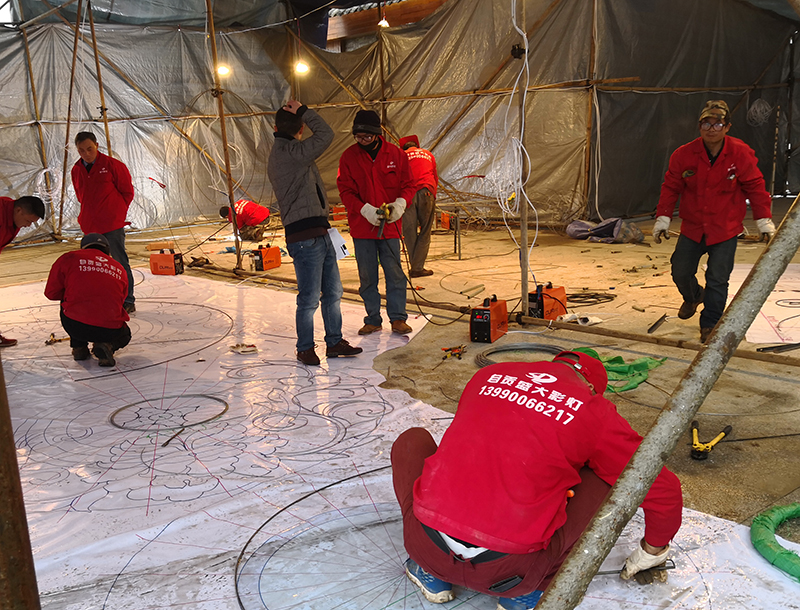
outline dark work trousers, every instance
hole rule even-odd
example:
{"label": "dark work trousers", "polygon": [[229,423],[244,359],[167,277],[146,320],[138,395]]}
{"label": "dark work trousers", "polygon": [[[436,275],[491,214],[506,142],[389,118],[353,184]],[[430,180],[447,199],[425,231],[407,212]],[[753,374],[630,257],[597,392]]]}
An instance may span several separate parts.
{"label": "dark work trousers", "polygon": [[705,276],[706,283],[700,322],[700,328],[713,328],[722,316],[725,310],[728,292],[729,279],[734,265],[737,242],[737,237],[709,246],[705,245],[705,237],[698,243],[680,234],[671,260],[672,270],[672,278],[684,300],[690,302],[698,302],[701,288],[696,278],[699,261],[703,254],[709,254]]}
{"label": "dark work trousers", "polygon": [[110,343],[114,352],[128,345],[131,339],[131,331],[126,323],[121,328],[113,329],[90,325],[74,320],[66,316],[62,309],[60,313],[62,325],[64,329],[70,337],[70,347],[75,348],[88,347],[88,343]]}
{"label": "dark work trousers", "polygon": [[403,236],[408,256],[411,272],[422,272],[428,254],[431,240],[431,233],[435,215],[435,199],[429,188],[421,188],[415,195],[402,217]]}
{"label": "dark work trousers", "polygon": [[129,283],[128,288],[128,294],[125,300],[126,305],[135,303],[134,290],[134,282],[131,268],[125,247],[125,234],[124,227],[104,234],[109,243],[110,249],[110,256],[121,265],[125,269]]}
{"label": "dark work trousers", "polygon": [[[443,552],[427,534],[413,513],[413,484],[422,472],[425,459],[435,453],[437,446],[429,432],[422,428],[412,428],[402,433],[393,445],[391,453],[394,490],[402,511],[404,543],[409,556],[427,572],[447,582],[486,594],[505,597],[514,597],[545,589],[612,488],[587,467],[580,469],[581,483],[573,488],[575,496],[567,502],[567,522],[552,537],[546,549],[528,554],[509,554],[497,559],[474,565],[469,562],[463,562]],[[491,591],[489,587],[514,576],[522,577],[518,585],[501,593]]]}

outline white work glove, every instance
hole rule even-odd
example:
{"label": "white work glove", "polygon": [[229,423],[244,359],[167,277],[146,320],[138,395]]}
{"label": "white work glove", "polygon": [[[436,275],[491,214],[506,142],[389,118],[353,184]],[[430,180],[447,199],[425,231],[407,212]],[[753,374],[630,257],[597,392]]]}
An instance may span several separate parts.
{"label": "white work glove", "polygon": [[362,207],[360,211],[361,215],[369,222],[376,227],[380,225],[380,218],[378,212],[378,208],[366,202]]}
{"label": "white work glove", "polygon": [[670,240],[669,230],[671,218],[667,216],[657,216],[653,229],[653,237],[656,244],[660,244],[662,235],[665,239]]}
{"label": "white work glove", "polygon": [[667,578],[667,572],[665,569],[657,570],[651,570],[651,568],[664,566],[669,553],[669,546],[659,553],[655,555],[651,554],[646,551],[639,545],[635,551],[626,559],[625,565],[620,573],[620,578],[624,580],[628,580],[633,576],[639,584],[650,584],[654,581],[666,582]]}
{"label": "white work glove", "polygon": [[771,218],[762,218],[760,219],[756,219],[756,222],[758,230],[761,235],[761,240],[764,240],[768,242],[771,241],[775,234],[776,230],[773,222]]}
{"label": "white work glove", "polygon": [[390,212],[386,222],[394,222],[400,219],[405,211],[407,204],[405,199],[399,196],[390,206]]}

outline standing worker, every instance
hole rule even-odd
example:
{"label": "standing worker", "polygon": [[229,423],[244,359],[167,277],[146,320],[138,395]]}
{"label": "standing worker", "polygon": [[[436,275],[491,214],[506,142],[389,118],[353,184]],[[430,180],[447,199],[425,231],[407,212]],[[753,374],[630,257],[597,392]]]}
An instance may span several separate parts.
{"label": "standing worker", "polygon": [[[700,338],[704,343],[723,314],[726,305],[729,279],[733,269],[738,235],[744,231],[742,222],[746,214],[748,198],[760,235],[768,241],[776,232],[771,216],[771,199],[765,188],[765,182],[753,150],[741,140],[727,135],[731,127],[730,112],[725,100],[711,100],[706,103],[699,118],[700,137],[680,147],[672,154],[662,187],[653,230],[654,241],[661,244],[661,235],[669,240],[669,227],[676,203],[680,197],[679,215],[682,220],[680,235],[671,259],[673,281],[684,299],[677,316],[682,319],[691,319],[700,304],[704,305],[700,318]],[[695,277],[702,254],[709,254],[704,289]]]}
{"label": "standing worker", "polygon": [[[603,395],[608,379],[602,362],[583,352],[561,352],[550,362],[504,362],[480,369],[464,388],[454,419],[438,447],[428,431],[418,427],[403,432],[393,444],[391,456],[394,490],[402,511],[404,544],[410,558],[406,563],[406,574],[430,602],[442,603],[453,599],[452,584],[498,597],[498,610],[527,610],[533,608],[643,440]],[[650,569],[666,563],[670,542],[681,525],[682,500],[680,483],[675,475],[663,467],[642,504],[645,515],[645,536],[626,562],[619,576],[645,584],[666,580],[666,571]]]}
{"label": "standing worker", "polygon": [[404,242],[408,253],[410,268],[409,277],[421,277],[433,275],[433,271],[424,268],[430,245],[432,228],[435,216],[435,203],[438,181],[436,161],[432,153],[420,147],[418,138],[415,134],[400,139],[399,144],[405,150],[408,157],[411,174],[414,181],[415,194],[411,203],[407,208],[402,218]]}
{"label": "standing worker", "polygon": [[[21,229],[31,226],[44,217],[45,209],[42,200],[33,196],[24,196],[14,200],[7,197],[0,197],[0,251],[13,240]],[[15,339],[7,338],[0,334],[0,348],[14,346],[19,342]]]}
{"label": "standing worker", "polygon": [[[314,315],[321,302],[325,336],[327,358],[355,356],[363,351],[361,347],[353,347],[342,336],[342,317],[340,303],[343,292],[335,250],[330,237],[329,209],[325,188],[315,161],[330,145],[334,136],[333,131],[318,113],[294,99],[276,112],[275,139],[268,163],[268,175],[276,197],[285,229],[288,252],[293,260],[298,287],[296,317],[297,347],[297,359],[307,365],[315,366],[320,364],[314,345]],[[300,140],[305,125],[309,126],[314,134],[305,140]]]}
{"label": "standing worker", "polygon": [[130,174],[125,164],[118,160],[100,153],[98,149],[96,136],[90,132],[78,132],[74,141],[81,159],[72,167],[71,175],[74,189],[81,208],[78,220],[80,227],[84,234],[99,233],[105,236],[109,244],[111,257],[122,265],[128,278],[128,294],[125,300],[125,311],[129,313],[135,312],[134,282],[125,246],[125,227],[128,208],[135,194]]}
{"label": "standing worker", "polygon": [[352,131],[356,143],[346,149],[340,158],[337,184],[342,202],[346,208],[350,230],[353,239],[360,283],[359,292],[366,310],[363,327],[358,331],[360,335],[371,334],[382,329],[381,299],[378,287],[378,264],[383,268],[386,287],[386,310],[394,333],[407,334],[414,330],[407,324],[406,299],[406,278],[402,268],[400,256],[401,219],[408,203],[415,193],[406,154],[397,146],[383,139],[380,118],[374,111],[359,110],[355,116]]}
{"label": "standing worker", "polygon": [[50,271],[44,292],[47,299],[61,302],[60,315],[62,326],[69,336],[74,360],[82,361],[90,358],[88,343],[93,343],[92,353],[98,358],[100,367],[111,367],[115,365],[114,352],[128,345],[131,339],[131,331],[127,324],[129,316],[123,305],[128,292],[128,280],[124,269],[119,262],[110,257],[109,243],[105,236],[97,233],[84,235],[81,244],[81,249],[65,253],[57,259]]}
{"label": "standing worker", "polygon": [[[260,241],[263,237],[264,232],[268,223],[270,214],[269,209],[247,199],[240,199],[234,203],[234,209],[236,216],[237,226],[240,235],[243,240],[254,241]],[[225,206],[220,208],[219,212],[221,217],[229,222],[232,222],[231,211],[230,206]]]}

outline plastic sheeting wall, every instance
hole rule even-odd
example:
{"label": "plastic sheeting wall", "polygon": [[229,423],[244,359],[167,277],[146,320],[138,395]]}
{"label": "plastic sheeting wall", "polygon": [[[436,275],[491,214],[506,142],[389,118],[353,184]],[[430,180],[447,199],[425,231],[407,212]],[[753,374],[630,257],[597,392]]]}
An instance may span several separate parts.
{"label": "plastic sheeting wall", "polygon": [[[526,0],[524,8],[529,39],[529,89],[525,105],[525,141],[530,159],[529,195],[538,207],[586,209],[587,129],[593,132],[591,195],[593,215],[595,183],[601,216],[652,213],[669,156],[676,147],[696,137],[696,119],[705,99],[722,97],[735,107],[733,132],[755,148],[768,182],[771,176],[777,104],[787,111],[788,37],[797,23],[732,0],[677,0],[671,4],[654,0]],[[521,172],[511,141],[519,135],[519,99],[510,95],[524,62],[509,57],[511,46],[522,41],[512,24],[512,3],[507,0],[451,0],[419,24],[381,31],[375,44],[343,55],[302,49],[312,71],[296,82],[288,69],[298,46],[282,25],[218,33],[220,61],[232,66],[232,75],[223,84],[237,198],[245,196],[275,208],[265,166],[272,143],[271,113],[294,92],[301,101],[317,106],[338,136],[318,162],[333,201],[339,200],[334,181],[340,155],[353,141],[350,131],[358,100],[384,114],[389,131],[398,136],[414,133],[436,154],[441,176],[458,189],[506,198]],[[137,194],[128,219],[138,228],[214,217],[227,200],[208,41],[204,31],[178,28],[96,24],[108,110],[113,152],[131,167]],[[22,37],[18,32],[0,32],[0,111],[3,117],[0,161],[6,194],[32,193],[42,167]],[[29,27],[33,72],[41,112],[48,168],[60,179],[63,159],[73,33],[64,23]],[[71,134],[90,127],[105,146],[90,42],[83,41],[77,70]],[[744,118],[747,108],[760,96],[773,108],[762,125],[751,128]],[[781,130],[776,184],[784,185],[785,131]],[[65,207],[67,227],[74,227],[77,207],[70,187]],[[800,186],[800,160],[789,165],[789,186]],[[794,113],[793,141],[800,132],[800,111]],[[741,88],[758,83],[768,87],[745,94]],[[587,83],[593,73],[600,81],[595,91]],[[70,144],[68,165],[78,159]],[[636,76],[637,82],[618,82]]]}

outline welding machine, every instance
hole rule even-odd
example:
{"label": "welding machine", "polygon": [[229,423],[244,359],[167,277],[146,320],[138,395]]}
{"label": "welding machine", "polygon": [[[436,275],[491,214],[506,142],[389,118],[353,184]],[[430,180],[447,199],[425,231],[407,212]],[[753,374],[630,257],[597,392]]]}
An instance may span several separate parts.
{"label": "welding machine", "polygon": [[470,326],[471,341],[476,342],[492,343],[505,334],[508,330],[508,320],[507,305],[505,300],[498,300],[495,294],[490,298],[484,299],[482,307],[475,307],[471,309]]}
{"label": "welding machine", "polygon": [[553,286],[552,281],[545,284],[537,284],[536,288],[536,292],[529,293],[529,316],[532,317],[552,320],[556,320],[559,315],[567,314],[567,305],[566,289],[561,286]]}
{"label": "welding machine", "polygon": [[184,265],[181,253],[176,253],[171,249],[162,249],[157,253],[150,253],[150,266],[151,272],[155,275],[175,275],[184,273]]}
{"label": "welding machine", "polygon": [[253,251],[253,260],[256,271],[264,271],[279,267],[281,264],[281,253],[279,247],[272,247],[268,244],[266,245],[260,245],[257,249]]}

